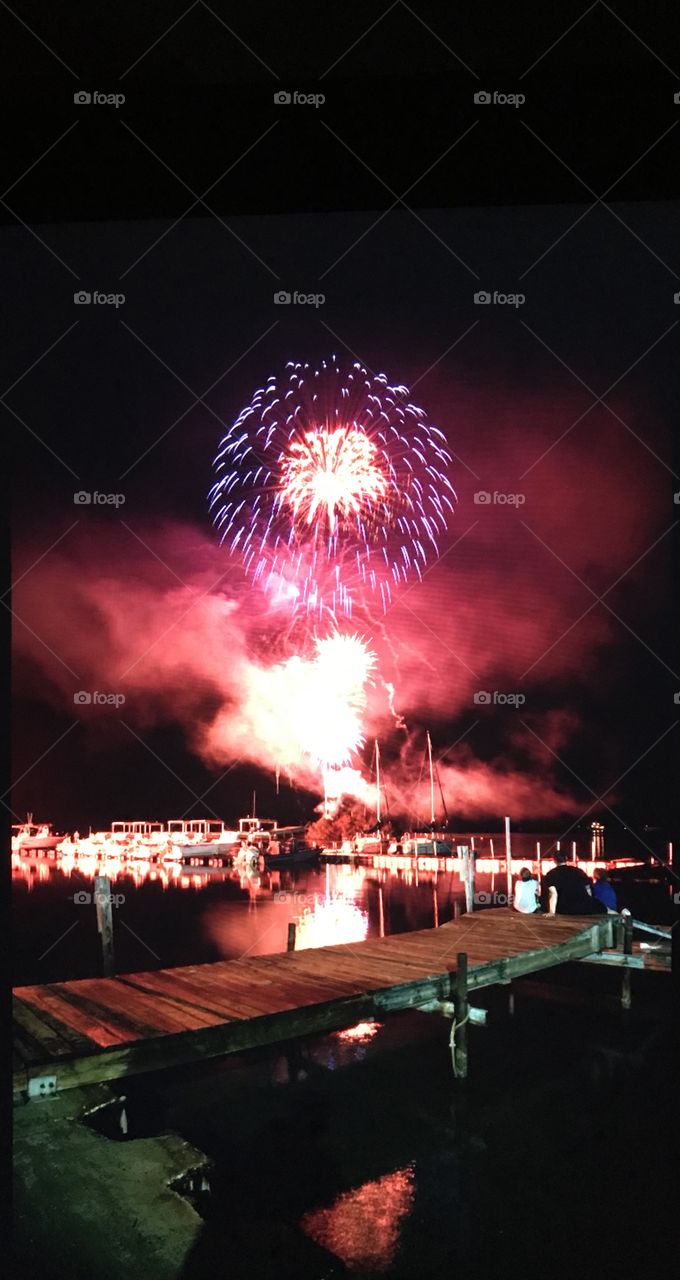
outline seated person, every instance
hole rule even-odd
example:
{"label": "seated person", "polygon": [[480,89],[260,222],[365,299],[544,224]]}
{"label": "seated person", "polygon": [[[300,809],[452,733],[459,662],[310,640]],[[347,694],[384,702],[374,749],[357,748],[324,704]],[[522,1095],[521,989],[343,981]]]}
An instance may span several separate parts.
{"label": "seated person", "polygon": [[605,868],[600,867],[595,869],[594,876],[594,881],[592,893],[594,898],[603,904],[608,911],[617,912],[617,897],[613,886],[607,875],[607,872]]}
{"label": "seated person", "polygon": [[519,878],[515,884],[513,898],[513,907],[518,911],[524,914],[529,914],[539,910],[538,887],[538,882],[528,867],[523,867],[519,874]]}
{"label": "seated person", "polygon": [[607,909],[603,904],[592,896],[592,888],[590,879],[578,866],[567,863],[567,855],[565,851],[558,851],[555,855],[556,866],[542,879],[542,906],[549,916],[558,914],[577,915],[605,914]]}

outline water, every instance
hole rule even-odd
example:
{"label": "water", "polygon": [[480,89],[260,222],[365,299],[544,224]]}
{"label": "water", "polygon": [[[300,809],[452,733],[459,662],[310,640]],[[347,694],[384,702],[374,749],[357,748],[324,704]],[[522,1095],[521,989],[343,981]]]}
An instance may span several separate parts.
{"label": "water", "polygon": [[[206,962],[285,950],[289,921],[297,921],[297,946],[317,946],[444,924],[465,901],[458,860],[423,858],[417,860],[380,857],[271,871],[201,870],[108,860],[103,868],[93,861],[42,857],[13,857],[14,921],[14,985],[96,976],[101,973],[101,954],[92,895],[94,875],[105,869],[112,884],[116,970],[124,972]],[[670,920],[670,898],[659,876],[633,882],[627,872],[611,872],[622,906],[629,906],[637,917],[660,924]],[[478,860],[476,892],[491,905],[505,903],[506,871],[490,872],[487,860]],[[514,871],[526,863],[513,859]]]}
{"label": "water", "polygon": [[[175,1131],[211,1161],[205,1184],[185,1188],[203,1223],[182,1273],[183,1280],[208,1280],[226,1274],[274,1280],[381,1280],[449,1280],[454,1273],[476,1280],[491,1276],[558,1277],[653,1274],[671,1255],[673,1222],[669,1187],[671,1094],[669,975],[632,972],[633,1009],[625,1014],[619,1006],[620,972],[571,964],[512,984],[513,1004],[505,987],[476,992],[475,1004],[488,1009],[487,1025],[470,1030],[470,1078],[462,1088],[452,1077],[446,1018],[413,1011],[282,1046],[118,1082],[125,1099],[127,1134],[119,1130],[120,1107],[95,1121],[106,1140],[128,1141]],[[441,861],[379,858],[259,873],[111,864],[116,961],[119,972],[283,950],[290,919],[298,920],[298,946],[351,940],[445,923],[465,896],[458,869]],[[99,974],[101,963],[94,904],[74,899],[91,894],[96,866],[51,858],[14,858],[15,983],[41,982]],[[640,917],[660,922],[670,919],[671,901],[659,877],[637,871],[612,874],[620,899]],[[477,887],[492,896],[505,889],[505,871],[477,875]],[[46,1280],[57,1280],[47,1259],[35,1261]],[[73,1280],[82,1280],[76,1259],[71,1260]]]}
{"label": "water", "polygon": [[671,1253],[669,1104],[671,1081],[669,1046],[661,1028],[670,993],[666,976],[633,973],[633,1010],[625,1016],[613,1000],[621,974],[569,965],[559,972],[572,1000],[538,1000],[517,981],[512,1015],[503,988],[480,991],[474,999],[489,1008],[487,1026],[470,1031],[471,1076],[463,1089],[453,1082],[447,1042],[449,1023],[438,1016],[411,1012],[299,1043],[124,1083],[129,1124],[127,1141],[172,1129],[209,1157],[208,1187],[190,1196],[205,1224],[181,1274],[188,1280],[230,1273],[279,1280],[337,1280],[341,1277],[443,1280],[451,1276],[583,1276],[651,1274]]}

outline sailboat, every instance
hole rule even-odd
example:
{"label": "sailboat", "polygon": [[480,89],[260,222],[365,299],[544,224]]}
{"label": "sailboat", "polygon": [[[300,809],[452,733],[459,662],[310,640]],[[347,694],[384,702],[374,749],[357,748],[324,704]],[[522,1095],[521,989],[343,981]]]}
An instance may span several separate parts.
{"label": "sailboat", "polygon": [[[452,841],[446,837],[445,832],[436,830],[435,802],[435,765],[433,759],[431,735],[427,730],[426,735],[426,744],[429,774],[430,823],[427,832],[419,831],[405,834],[402,840],[402,847],[405,854],[413,856],[450,856],[452,852]],[[442,803],[445,812],[444,798],[442,793]]]}
{"label": "sailboat", "polygon": [[382,833],[383,820],[382,815],[382,794],[380,749],[378,740],[376,738],[374,748],[375,772],[375,805],[376,821],[364,834],[356,835],[352,842],[346,841],[348,851],[351,846],[354,853],[379,854],[385,851],[387,843]]}

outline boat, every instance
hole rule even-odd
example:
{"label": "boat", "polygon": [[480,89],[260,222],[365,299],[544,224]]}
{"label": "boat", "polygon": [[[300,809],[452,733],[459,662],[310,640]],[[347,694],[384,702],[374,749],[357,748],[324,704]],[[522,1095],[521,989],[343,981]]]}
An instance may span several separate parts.
{"label": "boat", "polygon": [[290,851],[269,852],[265,851],[263,855],[265,868],[269,870],[290,866],[310,864],[318,859],[321,851],[316,847],[303,845],[293,846]]}
{"label": "boat", "polygon": [[191,856],[197,857],[216,855],[225,857],[233,857],[239,843],[239,832],[226,827],[223,821],[218,819],[194,819],[190,820],[170,820],[167,825],[167,832],[169,847],[164,857],[169,860]]}
{"label": "boat", "polygon": [[18,853],[55,850],[65,838],[64,835],[53,833],[51,823],[37,824],[33,822],[33,815],[29,812],[25,823],[12,825],[12,852]]}
{"label": "boat", "polygon": [[[436,766],[433,760],[431,736],[427,730],[426,742],[429,771],[430,822],[425,829],[404,834],[401,841],[401,850],[405,855],[414,857],[425,856],[450,857],[454,853],[452,841],[445,831],[436,829],[435,806],[435,776]],[[439,783],[442,802],[444,804],[444,797]]]}

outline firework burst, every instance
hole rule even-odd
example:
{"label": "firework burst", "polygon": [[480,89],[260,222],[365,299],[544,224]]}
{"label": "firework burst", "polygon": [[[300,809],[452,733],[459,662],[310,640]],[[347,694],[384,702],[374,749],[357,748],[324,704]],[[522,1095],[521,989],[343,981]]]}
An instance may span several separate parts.
{"label": "firework burst", "polygon": [[438,553],[437,537],[444,531],[456,497],[447,474],[451,461],[442,432],[429,423],[424,410],[411,402],[407,387],[390,384],[384,374],[372,375],[358,362],[344,368],[333,357],[316,369],[307,364],[289,362],[281,378],[273,376],[254,395],[224,436],[215,463],[217,479],[210,492],[210,506],[223,543],[241,557],[249,574],[277,599],[315,612],[350,615],[356,600],[375,593],[387,609],[393,588],[423,571],[429,555]]}

